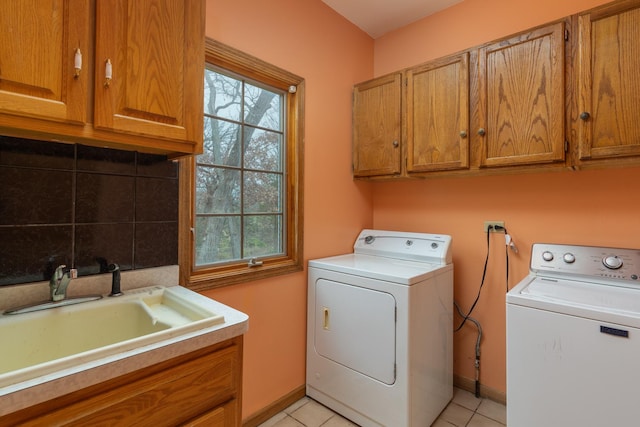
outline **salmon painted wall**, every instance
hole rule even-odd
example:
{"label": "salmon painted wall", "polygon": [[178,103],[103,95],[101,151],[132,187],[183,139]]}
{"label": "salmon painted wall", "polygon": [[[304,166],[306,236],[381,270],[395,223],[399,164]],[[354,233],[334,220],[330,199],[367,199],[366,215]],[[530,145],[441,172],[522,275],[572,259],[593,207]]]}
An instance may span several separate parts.
{"label": "salmon painted wall", "polygon": [[352,251],[353,242],[361,229],[372,225],[371,187],[369,183],[353,181],[351,175],[351,96],[353,83],[373,77],[373,40],[318,0],[207,0],[206,32],[208,36],[300,76],[306,80],[304,168],[304,246],[305,272],[209,291],[204,294],[249,314],[249,332],[245,335],[243,395],[243,419],[251,416],[305,383],[306,319],[306,260]]}
{"label": "salmon painted wall", "polygon": [[381,75],[453,53],[543,24],[605,3],[610,0],[464,0],[451,7],[379,38],[375,40],[374,75]]}
{"label": "salmon painted wall", "polygon": [[[538,242],[546,242],[636,248],[640,248],[640,199],[636,196],[640,187],[640,168],[623,169],[447,179],[373,184],[374,227],[380,229],[405,230],[449,234],[453,236],[455,298],[465,311],[471,306],[480,284],[488,244],[483,229],[484,220],[504,220],[520,251],[516,254],[509,252],[510,288],[527,274],[531,244]],[[605,3],[598,0],[465,0],[456,6],[377,39],[375,43],[375,74],[380,75],[445,55],[524,30]],[[504,392],[506,387],[505,312],[505,248],[503,235],[491,235],[488,273],[479,304],[473,314],[481,323],[483,330],[480,383],[498,392]],[[455,333],[454,374],[470,379],[474,379],[475,326],[468,323],[461,332]]]}

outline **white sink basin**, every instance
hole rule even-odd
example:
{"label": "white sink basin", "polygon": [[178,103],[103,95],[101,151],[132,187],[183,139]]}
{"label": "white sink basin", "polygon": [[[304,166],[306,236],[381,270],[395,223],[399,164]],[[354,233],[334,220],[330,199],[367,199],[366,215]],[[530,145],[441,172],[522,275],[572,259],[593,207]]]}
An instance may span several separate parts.
{"label": "white sink basin", "polygon": [[164,287],[156,286],[129,291],[123,296],[112,298],[106,297],[99,300],[73,305],[62,306],[29,313],[0,316],[0,341],[3,347],[0,362],[0,388],[94,360],[204,329],[225,322],[224,316],[214,312],[207,302],[207,298],[181,287]]}

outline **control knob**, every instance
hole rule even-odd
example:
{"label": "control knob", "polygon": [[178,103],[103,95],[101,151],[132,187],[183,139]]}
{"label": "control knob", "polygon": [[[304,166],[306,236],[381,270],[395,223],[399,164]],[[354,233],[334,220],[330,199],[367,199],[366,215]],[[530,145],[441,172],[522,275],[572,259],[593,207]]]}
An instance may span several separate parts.
{"label": "control knob", "polygon": [[548,262],[553,260],[554,258],[554,256],[552,252],[548,251],[544,251],[542,254],[542,256],[543,260]]}
{"label": "control knob", "polygon": [[565,263],[570,264],[574,263],[576,259],[574,255],[572,253],[568,252],[563,255],[563,259]]}
{"label": "control knob", "polygon": [[621,268],[623,264],[623,263],[622,259],[615,255],[610,255],[605,257],[604,257],[602,261],[604,266],[609,269],[615,270]]}

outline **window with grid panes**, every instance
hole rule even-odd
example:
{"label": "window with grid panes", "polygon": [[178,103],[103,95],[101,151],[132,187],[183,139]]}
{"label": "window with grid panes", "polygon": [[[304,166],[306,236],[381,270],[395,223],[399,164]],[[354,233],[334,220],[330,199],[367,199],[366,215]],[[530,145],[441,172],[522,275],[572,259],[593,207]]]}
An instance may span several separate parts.
{"label": "window with grid panes", "polygon": [[181,164],[190,171],[181,173],[190,183],[187,193],[189,200],[180,205],[190,212],[190,226],[181,248],[189,254],[181,257],[181,264],[189,263],[189,280],[191,287],[208,287],[301,270],[301,208],[302,100],[304,83],[301,78],[221,44],[208,40],[204,87],[204,136],[203,153]]}

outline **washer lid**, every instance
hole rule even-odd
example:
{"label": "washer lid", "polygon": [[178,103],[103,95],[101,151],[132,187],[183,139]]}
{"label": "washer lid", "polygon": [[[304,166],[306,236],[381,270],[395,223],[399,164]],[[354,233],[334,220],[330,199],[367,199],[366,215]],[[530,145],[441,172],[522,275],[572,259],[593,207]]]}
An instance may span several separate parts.
{"label": "washer lid", "polygon": [[640,325],[640,289],[631,288],[573,280],[567,280],[544,277],[538,277],[530,275],[507,294],[507,303],[520,305],[589,318],[628,324],[631,319],[634,324]]}
{"label": "washer lid", "polygon": [[435,263],[420,262],[377,256],[358,254],[346,254],[337,256],[313,260],[309,260],[309,267],[319,268],[343,273],[358,276],[376,279],[406,285],[411,285],[427,279],[444,270],[453,268],[451,264],[446,265]]}

